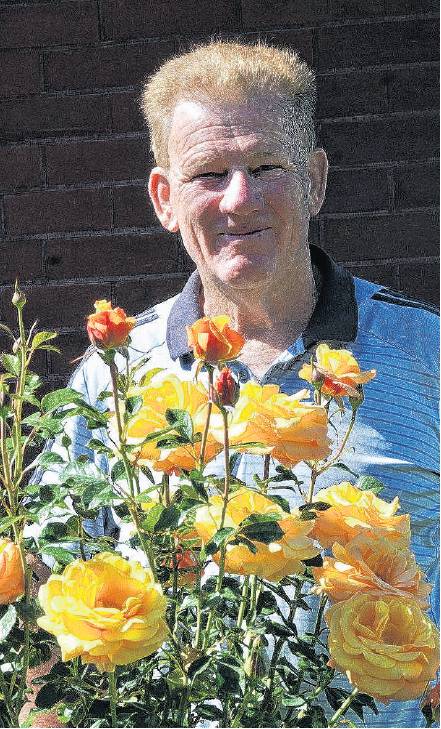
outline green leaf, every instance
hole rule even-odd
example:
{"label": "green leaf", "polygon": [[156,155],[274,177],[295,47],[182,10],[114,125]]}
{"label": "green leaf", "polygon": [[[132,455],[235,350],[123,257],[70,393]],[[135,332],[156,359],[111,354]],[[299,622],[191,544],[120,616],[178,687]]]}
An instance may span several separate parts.
{"label": "green leaf", "polygon": [[107,482],[95,482],[86,487],[82,495],[82,499],[86,509],[92,510],[102,506],[110,505],[114,498],[118,498],[116,494],[114,494],[112,485]]}
{"label": "green leaf", "polygon": [[34,335],[31,345],[31,349],[36,349],[46,342],[50,341],[58,336],[55,332],[44,331],[40,331]]}
{"label": "green leaf", "polygon": [[280,540],[284,533],[276,520],[281,518],[280,514],[266,514],[262,515],[252,514],[244,520],[240,526],[240,534],[253,541],[258,541],[267,544]]}
{"label": "green leaf", "polygon": [[193,423],[191,417],[187,411],[180,409],[166,409],[165,416],[170,426],[174,428],[177,432],[191,442],[193,438]]}
{"label": "green leaf", "polygon": [[160,372],[164,371],[164,368],[157,367],[159,368],[153,368],[145,373],[140,380],[140,386],[143,387],[147,386],[150,382],[153,377]]}
{"label": "green leaf", "polygon": [[187,676],[191,679],[196,675],[202,671],[205,666],[209,663],[211,657],[206,655],[202,655],[197,658],[188,666],[187,671]]}
{"label": "green leaf", "polygon": [[265,590],[260,593],[257,603],[256,611],[257,615],[264,614],[269,615],[275,613],[277,610],[277,601],[275,597],[272,593],[267,590]]}
{"label": "green leaf", "polygon": [[331,508],[331,504],[326,502],[316,501],[317,502],[312,502],[300,505],[298,508],[300,512],[305,511],[311,510],[320,511],[325,511],[330,508]]}
{"label": "green leaf", "polygon": [[113,482],[120,480],[126,480],[126,470],[125,465],[123,460],[118,460],[113,466],[111,470],[111,478]]}
{"label": "green leaf", "polygon": [[157,504],[152,507],[144,519],[142,523],[142,527],[145,531],[149,532],[153,532],[156,524],[164,508],[162,504]]}
{"label": "green leaf", "polygon": [[285,695],[282,699],[282,704],[285,706],[296,707],[300,709],[301,707],[306,706],[306,702],[303,696],[293,696]]}
{"label": "green leaf", "polygon": [[350,473],[350,474],[356,478],[360,475],[356,473],[350,469],[347,465],[342,462],[338,462],[334,464],[333,463],[333,468],[339,468],[346,472]]}
{"label": "green leaf", "polygon": [[360,490],[365,491],[370,491],[377,495],[383,490],[384,484],[376,478],[369,475],[365,475],[360,477],[357,481],[356,485]]}
{"label": "green leaf", "polygon": [[57,562],[63,565],[67,565],[74,561],[77,558],[67,550],[62,547],[53,545],[45,545],[41,548],[40,552],[46,554],[55,558]]}
{"label": "green leaf", "polygon": [[38,692],[35,702],[36,706],[41,709],[45,709],[53,707],[62,697],[65,689],[62,684],[51,682],[42,686]]}
{"label": "green leaf", "polygon": [[23,520],[23,515],[18,515],[20,516],[11,516],[0,519],[0,533],[1,533],[7,530],[15,523],[21,520]]}
{"label": "green leaf", "polygon": [[224,527],[216,532],[208,543],[205,547],[206,554],[211,555],[215,554],[234,532],[234,528],[228,527]]}
{"label": "green leaf", "polygon": [[13,605],[9,605],[4,613],[0,619],[0,642],[5,641],[15,624],[17,617],[17,613],[15,608]]}
{"label": "green leaf", "polygon": [[48,413],[65,406],[69,404],[83,405],[87,405],[80,394],[75,390],[71,388],[64,388],[53,391],[47,394],[42,398],[41,405],[43,412]]}
{"label": "green leaf", "polygon": [[139,411],[143,404],[143,398],[140,396],[134,396],[126,398],[126,410],[129,416],[133,416]]}
{"label": "green leaf", "polygon": [[10,354],[1,354],[0,360],[4,368],[8,373],[18,376],[20,372],[20,360],[18,356]]}
{"label": "green leaf", "polygon": [[172,505],[163,509],[160,514],[155,524],[154,529],[155,533],[168,529],[172,529],[177,527],[179,521],[180,513],[179,509]]}
{"label": "green leaf", "polygon": [[48,451],[49,452],[42,453],[39,458],[39,465],[44,468],[53,464],[59,464],[64,463],[64,459],[58,454],[54,452]]}
{"label": "green leaf", "polygon": [[277,494],[273,494],[267,493],[266,496],[269,499],[280,506],[285,512],[290,513],[291,511],[290,505],[288,501],[288,500]]}
{"label": "green leaf", "polygon": [[111,455],[112,453],[111,449],[106,446],[103,442],[98,439],[93,438],[86,444],[86,448],[93,450],[98,453],[101,454]]}

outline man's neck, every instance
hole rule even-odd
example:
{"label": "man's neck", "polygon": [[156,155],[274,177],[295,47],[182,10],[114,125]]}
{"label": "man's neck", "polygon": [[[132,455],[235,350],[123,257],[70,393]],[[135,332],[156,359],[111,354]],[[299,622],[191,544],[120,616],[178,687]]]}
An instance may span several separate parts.
{"label": "man's neck", "polygon": [[208,285],[202,280],[201,306],[205,316],[215,316],[221,314],[229,314],[231,321],[231,325],[241,333],[249,344],[258,343],[282,350],[291,344],[305,329],[312,315],[317,298],[317,289],[310,260],[307,265],[290,271],[278,285],[260,290],[256,287],[250,290],[230,289],[217,287],[210,281]]}

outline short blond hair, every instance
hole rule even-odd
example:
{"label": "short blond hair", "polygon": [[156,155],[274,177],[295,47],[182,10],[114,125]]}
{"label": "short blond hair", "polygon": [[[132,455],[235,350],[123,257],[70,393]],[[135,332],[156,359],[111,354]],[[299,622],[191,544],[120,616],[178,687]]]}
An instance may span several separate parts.
{"label": "short blond hair", "polygon": [[290,136],[295,136],[303,151],[310,152],[315,147],[314,116],[316,93],[314,72],[294,52],[274,47],[261,42],[254,44],[220,41],[213,41],[207,44],[196,46],[193,50],[169,59],[146,81],[141,98],[141,108],[149,129],[152,152],[157,164],[168,168],[168,141],[173,113],[177,104],[182,101],[198,101],[206,105],[231,104],[249,101],[256,97],[274,98],[277,120],[283,123]]}

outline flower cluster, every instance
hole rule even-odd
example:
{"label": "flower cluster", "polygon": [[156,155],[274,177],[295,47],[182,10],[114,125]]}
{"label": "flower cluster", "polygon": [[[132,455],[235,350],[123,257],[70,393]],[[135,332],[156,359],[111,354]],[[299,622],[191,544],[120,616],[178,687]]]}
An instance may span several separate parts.
{"label": "flower cluster", "polygon": [[399,505],[397,497],[390,504],[369,491],[363,491],[345,481],[318,492],[315,498],[331,507],[318,513],[312,533],[324,547],[332,547],[333,557],[325,557],[322,567],[312,568],[316,583],[315,592],[328,595],[334,603],[325,615],[329,630],[328,646],[331,657],[331,665],[346,673],[350,681],[361,690],[385,703],[391,700],[408,700],[421,695],[428,681],[434,677],[438,663],[439,640],[436,627],[422,611],[428,607],[428,597],[431,591],[409,547],[410,539],[409,515],[396,515]]}

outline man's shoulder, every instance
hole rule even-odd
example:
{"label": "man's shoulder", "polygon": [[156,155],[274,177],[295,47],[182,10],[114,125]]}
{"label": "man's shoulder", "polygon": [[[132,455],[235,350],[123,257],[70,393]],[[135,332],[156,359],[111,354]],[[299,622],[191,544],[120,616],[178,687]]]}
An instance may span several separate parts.
{"label": "man's shoulder", "polygon": [[414,298],[404,293],[362,279],[354,278],[356,296],[359,312],[359,336],[370,335],[378,341],[390,345],[422,360],[431,362],[438,357],[437,353],[439,346],[439,311],[437,307],[428,302]]}

